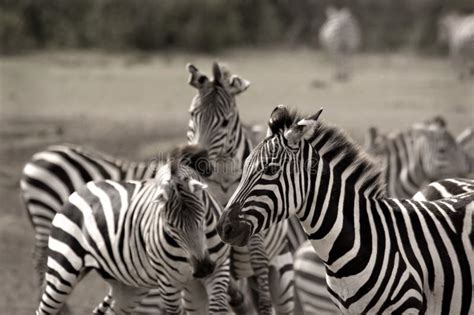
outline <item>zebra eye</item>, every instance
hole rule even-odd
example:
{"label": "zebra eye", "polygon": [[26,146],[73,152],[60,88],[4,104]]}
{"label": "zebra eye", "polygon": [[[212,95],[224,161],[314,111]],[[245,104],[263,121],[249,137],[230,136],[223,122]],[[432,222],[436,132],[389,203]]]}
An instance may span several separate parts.
{"label": "zebra eye", "polygon": [[225,119],[222,123],[222,127],[226,127],[228,125],[229,121],[229,119]]}
{"label": "zebra eye", "polygon": [[272,176],[276,174],[279,170],[279,165],[273,164],[266,166],[264,170],[264,174],[270,176]]}

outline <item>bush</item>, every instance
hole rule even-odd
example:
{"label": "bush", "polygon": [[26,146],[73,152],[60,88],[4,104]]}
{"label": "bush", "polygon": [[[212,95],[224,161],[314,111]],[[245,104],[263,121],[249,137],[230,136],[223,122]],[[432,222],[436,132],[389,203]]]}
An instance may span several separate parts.
{"label": "bush", "polygon": [[13,11],[5,11],[1,10],[0,13],[0,54],[10,54],[19,53],[32,48],[35,46],[34,39],[30,35],[26,27],[24,19],[15,12]]}
{"label": "bush", "polygon": [[364,48],[369,49],[391,49],[406,45],[422,48],[436,45],[436,24],[440,15],[450,10],[474,12],[473,0],[456,0],[445,2],[438,0],[427,1],[411,0],[392,1],[388,0],[303,0],[296,2],[289,0],[81,0],[0,0],[0,21],[1,53],[12,53],[31,48],[81,48],[96,47],[110,50],[134,49],[151,51],[172,48],[205,51],[211,51],[238,45],[267,45],[289,40],[293,43],[316,44],[317,33],[325,18],[325,9],[328,5],[349,6],[359,19],[364,37]]}

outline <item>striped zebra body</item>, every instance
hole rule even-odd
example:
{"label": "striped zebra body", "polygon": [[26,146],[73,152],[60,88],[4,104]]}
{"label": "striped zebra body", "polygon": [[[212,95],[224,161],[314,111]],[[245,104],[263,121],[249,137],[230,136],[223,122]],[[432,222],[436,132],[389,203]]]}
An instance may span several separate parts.
{"label": "striped zebra body", "polygon": [[[244,161],[256,143],[254,133],[241,123],[235,101],[235,96],[247,89],[250,83],[235,75],[231,76],[225,69],[214,63],[212,80],[202,73],[193,65],[187,65],[190,73],[189,84],[199,90],[190,107],[191,117],[188,130],[188,142],[200,145],[208,150],[210,159],[215,162],[214,173],[206,180],[210,190],[222,205],[225,205],[240,181]],[[251,241],[247,247],[232,247],[232,273],[236,280],[251,277],[250,282],[258,292],[258,303],[259,313],[268,314],[272,312],[271,308],[272,303],[277,312],[288,313],[293,312],[293,281],[292,256],[288,249],[286,236],[288,223],[284,221],[265,232]]]}
{"label": "striped zebra body", "polygon": [[460,79],[462,79],[474,75],[474,14],[463,16],[453,13],[454,14],[449,14],[441,18],[440,23],[440,33],[439,31],[440,40],[448,42],[450,55],[454,67],[458,74]]}
{"label": "striped zebra body", "polygon": [[[295,282],[295,286],[305,314],[334,314],[339,311],[334,303],[328,303],[327,299],[328,295],[326,281],[326,272],[323,261],[319,258],[309,240],[307,241],[296,251],[294,258]],[[447,179],[434,182],[425,187],[413,196],[413,200],[424,201],[432,201],[451,197],[469,192],[474,192],[474,180],[457,178],[453,179]]]}
{"label": "striped zebra body", "polygon": [[[161,298],[161,306],[167,313],[181,313],[181,292],[183,288],[190,290],[189,294],[199,295],[193,287],[205,287],[209,297],[209,312],[219,313],[228,311],[227,294],[230,273],[229,258],[229,248],[218,237],[215,226],[220,215],[220,206],[205,190],[205,185],[201,183],[199,175],[187,164],[178,161],[175,167],[171,161],[159,169],[156,179],[122,182],[109,180],[90,182],[71,195],[60,212],[54,218],[48,245],[49,250],[43,295],[37,314],[52,314],[59,310],[77,282],[91,269],[95,270],[110,284],[111,290],[104,302],[94,312],[98,314],[105,314],[108,310],[119,314],[131,312],[151,289],[158,291]],[[194,305],[184,305],[191,312],[200,302],[194,299]]]}
{"label": "striped zebra body", "polygon": [[376,164],[369,160],[347,136],[337,128],[328,126],[317,121],[321,111],[310,117],[303,119],[289,113],[285,107],[279,106],[274,110],[269,121],[270,131],[267,138],[253,150],[246,162],[240,184],[230,201],[218,224],[218,232],[224,241],[239,246],[246,244],[251,236],[291,215],[297,216],[318,255],[324,262],[327,272],[326,281],[329,292],[340,310],[345,313],[416,313],[439,314],[470,314],[473,310],[474,257],[473,250],[474,193],[467,193],[448,199],[430,202],[392,199],[385,196],[382,174]]}
{"label": "striped zebra body", "polygon": [[[383,177],[387,185],[387,196],[398,198],[408,198],[430,181],[447,177],[466,175],[468,166],[464,161],[469,157],[463,152],[463,148],[446,129],[446,124],[442,118],[436,116],[435,118],[416,124],[407,131],[394,133],[387,136],[379,134],[374,128],[369,129],[369,134],[366,138],[365,148],[368,153],[380,161],[383,167]],[[327,312],[332,313],[337,311],[330,308],[329,296],[326,291],[325,270],[320,260],[309,242],[303,244],[306,239],[306,235],[296,217],[291,217],[289,221],[290,237],[290,246],[295,252],[295,279],[297,292],[305,312],[310,314],[317,311],[319,313]],[[461,189],[456,189],[456,194],[460,194]],[[442,198],[431,198],[429,201]],[[444,182],[437,185],[444,185]],[[444,197],[455,195],[451,194]]]}
{"label": "striped zebra body", "polygon": [[327,19],[320,29],[319,36],[319,41],[321,45],[327,52],[330,56],[334,58],[334,62],[337,68],[336,78],[341,79],[347,79],[349,72],[349,57],[355,53],[360,48],[361,42],[361,33],[359,25],[357,21],[348,8],[337,9],[329,7],[326,12]]}

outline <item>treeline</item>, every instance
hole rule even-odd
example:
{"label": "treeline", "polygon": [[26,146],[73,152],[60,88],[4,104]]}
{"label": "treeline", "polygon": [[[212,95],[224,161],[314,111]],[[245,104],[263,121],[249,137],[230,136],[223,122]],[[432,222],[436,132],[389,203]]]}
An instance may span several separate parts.
{"label": "treeline", "polygon": [[436,48],[436,22],[439,16],[451,10],[470,12],[474,11],[474,2],[470,0],[350,0],[343,1],[315,0],[120,0],[0,0],[0,52],[4,54],[16,53],[37,49],[57,49],[96,48],[110,50],[136,50],[151,51],[169,49],[178,49],[200,51],[211,51],[234,46],[259,46],[272,44],[317,45],[317,31],[324,20],[324,12],[327,5],[349,6],[360,20],[364,35],[364,48],[370,50],[391,49],[409,45],[428,50]]}

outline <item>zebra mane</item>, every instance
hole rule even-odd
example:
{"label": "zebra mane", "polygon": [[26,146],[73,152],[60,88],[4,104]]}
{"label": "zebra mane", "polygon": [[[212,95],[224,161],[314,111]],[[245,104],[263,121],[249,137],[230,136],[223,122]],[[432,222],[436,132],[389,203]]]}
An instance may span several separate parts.
{"label": "zebra mane", "polygon": [[171,175],[177,175],[180,168],[182,165],[189,167],[197,172],[201,176],[205,177],[209,177],[212,173],[213,169],[206,150],[196,145],[183,145],[177,147],[173,149],[169,155],[168,159],[170,167],[170,171]]}
{"label": "zebra mane", "polygon": [[385,183],[383,179],[382,171],[380,167],[345,131],[338,127],[319,121],[313,133],[309,140],[314,148],[318,153],[322,157],[330,152],[332,160],[344,161],[344,164],[349,164],[348,168],[353,169],[362,168],[362,177],[360,180],[365,191],[376,197],[381,197],[385,196]]}

